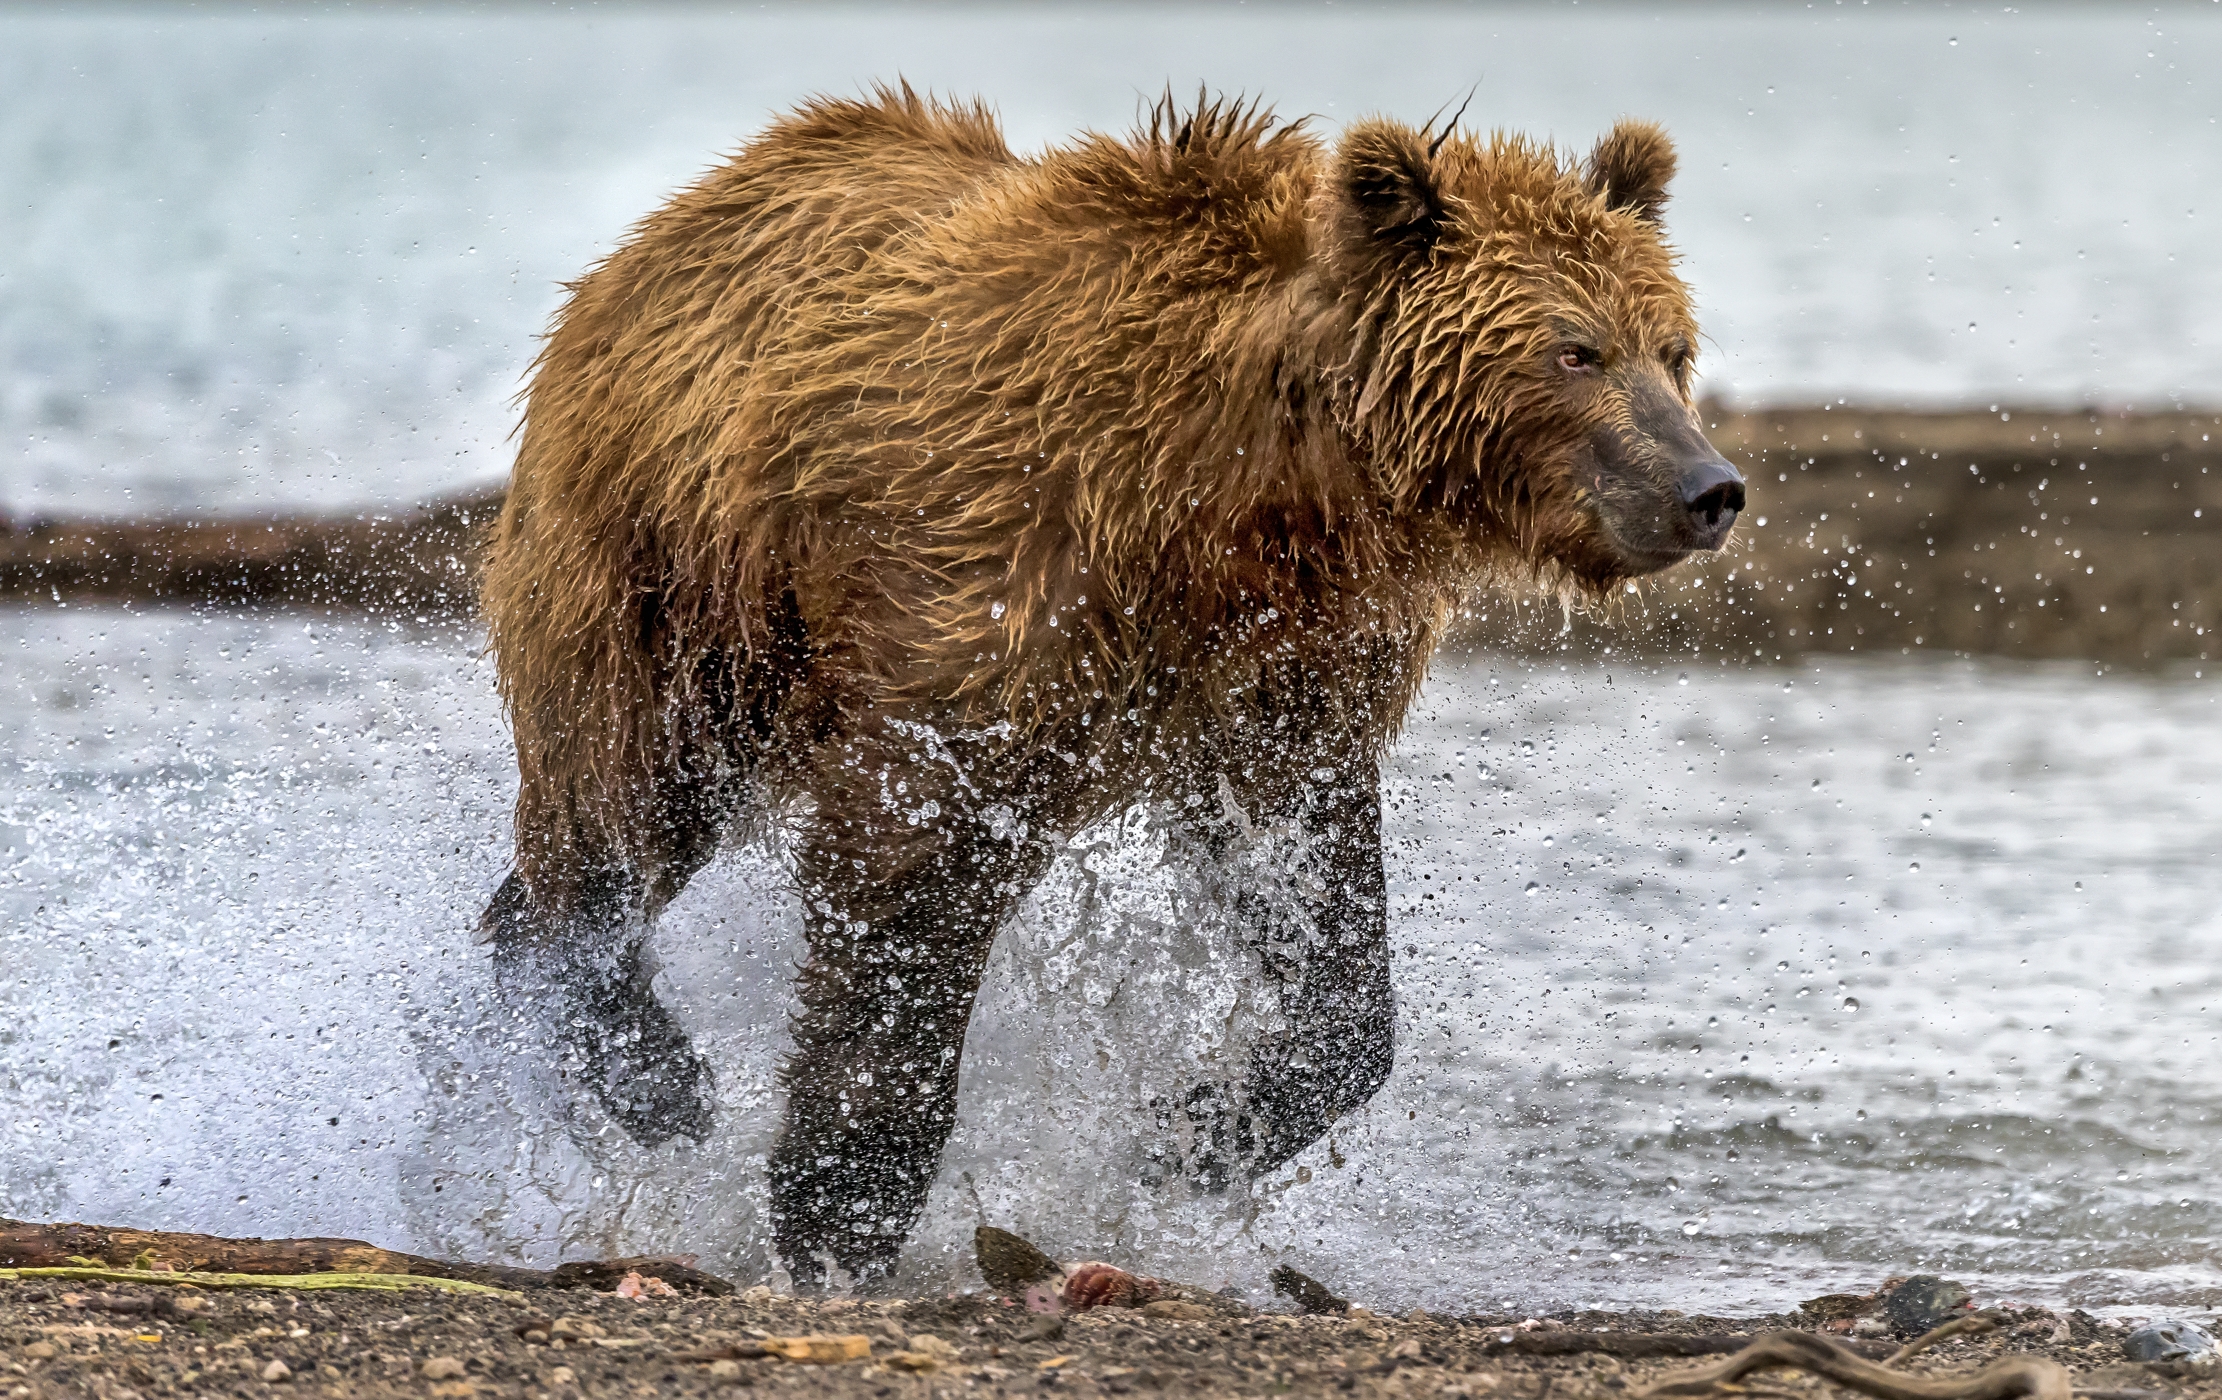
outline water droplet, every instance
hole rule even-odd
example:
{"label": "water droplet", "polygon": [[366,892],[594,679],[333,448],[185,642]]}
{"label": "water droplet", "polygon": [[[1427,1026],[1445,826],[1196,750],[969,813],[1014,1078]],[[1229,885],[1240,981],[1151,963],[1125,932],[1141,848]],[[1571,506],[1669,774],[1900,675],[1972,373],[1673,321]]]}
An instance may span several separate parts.
{"label": "water droplet", "polygon": [[1684,1221],[1681,1228],[1685,1236],[1693,1237],[1700,1233],[1702,1227],[1696,1219]]}
{"label": "water droplet", "polygon": [[1843,1010],[1849,1013],[1856,1013],[1860,1008],[1860,1003],[1856,997],[1845,997],[1843,1004]]}
{"label": "water droplet", "polygon": [[1523,893],[1528,896],[1533,897],[1537,892],[1539,887],[1537,883],[1532,881],[1526,884]]}

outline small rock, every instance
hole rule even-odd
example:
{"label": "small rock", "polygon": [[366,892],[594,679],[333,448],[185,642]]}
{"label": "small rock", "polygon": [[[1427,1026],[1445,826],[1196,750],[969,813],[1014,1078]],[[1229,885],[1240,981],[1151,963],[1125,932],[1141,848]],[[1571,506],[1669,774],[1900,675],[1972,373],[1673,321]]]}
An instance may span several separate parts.
{"label": "small rock", "polygon": [[461,1360],[448,1356],[436,1356],[425,1361],[421,1368],[421,1374],[428,1380],[450,1380],[465,1376],[466,1368]]}
{"label": "small rock", "polygon": [[714,1385],[731,1385],[739,1383],[743,1370],[737,1360],[725,1359],[711,1363],[707,1371]]}
{"label": "small rock", "polygon": [[766,1285],[757,1285],[744,1290],[739,1298],[746,1305],[758,1306],[768,1303],[776,1296],[773,1289]]}
{"label": "small rock", "polygon": [[1917,1336],[1967,1313],[1971,1305],[1971,1296],[1965,1286],[1936,1276],[1918,1275],[1906,1279],[1890,1292],[1884,1303],[1884,1314],[1901,1335]]}
{"label": "small rock", "polygon": [[260,1374],[263,1381],[274,1384],[288,1381],[293,1373],[283,1360],[272,1359],[262,1370]]}
{"label": "small rock", "polygon": [[27,1359],[40,1360],[52,1359],[57,1353],[56,1349],[52,1343],[42,1341],[32,1343],[25,1348],[23,1353]]}
{"label": "small rock", "polygon": [[551,1339],[562,1339],[569,1340],[599,1338],[607,1335],[606,1330],[593,1321],[573,1316],[568,1316],[555,1320],[547,1329]]}
{"label": "small rock", "polygon": [[1414,1307],[1405,1319],[1408,1324],[1418,1326],[1430,1325],[1435,1320],[1422,1308]]}
{"label": "small rock", "polygon": [[1192,1321],[1209,1321],[1217,1315],[1213,1310],[1202,1305],[1176,1299],[1161,1299],[1145,1304],[1141,1309],[1143,1316],[1163,1320]]}
{"label": "small rock", "polygon": [[946,1340],[933,1334],[917,1334],[908,1338],[907,1350],[932,1356],[946,1363],[954,1363],[959,1357],[958,1347]]}
{"label": "small rock", "polygon": [[1879,1317],[1867,1317],[1854,1320],[1848,1329],[1851,1336],[1865,1338],[1878,1338],[1887,1336],[1892,1332],[1891,1324]]}
{"label": "small rock", "polygon": [[1305,1315],[1326,1315],[1347,1313],[1350,1306],[1347,1300],[1331,1294],[1327,1288],[1316,1280],[1291,1267],[1281,1265],[1270,1272],[1269,1279],[1276,1292],[1291,1299]]}
{"label": "small rock", "polygon": [[2132,1360],[2142,1362],[2176,1361],[2209,1362],[2218,1360],[2216,1339],[2197,1325],[2182,1319],[2159,1319],[2138,1328],[2130,1333],[2123,1343],[2124,1353]]}
{"label": "small rock", "polygon": [[1422,1343],[1416,1338],[1406,1338],[1389,1352],[1390,1359],[1401,1360],[1417,1360],[1423,1355]]}
{"label": "small rock", "polygon": [[554,1367],[549,1376],[550,1383],[556,1385],[570,1385],[575,1383],[575,1374],[570,1367],[563,1366]]}
{"label": "small rock", "polygon": [[1852,1319],[1864,1316],[1876,1309],[1877,1300],[1873,1295],[1829,1294],[1799,1302],[1798,1308],[1810,1317],[1826,1322]]}
{"label": "small rock", "polygon": [[939,1370],[943,1363],[941,1359],[924,1352],[906,1349],[893,1352],[885,1360],[886,1364],[895,1369],[915,1373],[928,1373]]}
{"label": "small rock", "polygon": [[268,1315],[273,1314],[277,1311],[275,1304],[266,1299],[257,1299],[247,1304],[246,1310],[253,1313]]}
{"label": "small rock", "polygon": [[976,1261],[983,1277],[992,1289],[1003,1296],[1016,1298],[1023,1295],[1028,1285],[1047,1280],[1062,1280],[1064,1272],[1057,1263],[1030,1242],[1010,1232],[984,1225],[975,1230]]}
{"label": "small rock", "polygon": [[871,1350],[870,1338],[862,1335],[805,1335],[788,1337],[766,1337],[755,1344],[766,1353],[800,1364],[832,1365],[869,1358]]}
{"label": "small rock", "polygon": [[1050,1314],[1036,1317],[1019,1332],[1019,1341],[1040,1341],[1061,1339],[1067,1330],[1063,1315]]}

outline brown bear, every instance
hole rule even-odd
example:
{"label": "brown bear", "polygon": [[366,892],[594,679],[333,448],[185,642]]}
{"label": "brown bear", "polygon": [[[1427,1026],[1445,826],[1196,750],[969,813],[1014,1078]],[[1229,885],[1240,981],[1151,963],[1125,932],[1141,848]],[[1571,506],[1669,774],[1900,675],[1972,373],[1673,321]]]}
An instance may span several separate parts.
{"label": "brown bear", "polygon": [[985,108],[924,101],[907,88],[805,104],[653,215],[573,288],[534,367],[517,462],[482,594],[521,769],[513,870],[484,915],[506,993],[545,1011],[575,1069],[638,1141],[706,1133],[710,1072],[652,990],[644,927],[733,832],[780,831],[808,912],[783,1131],[769,1169],[775,1247],[800,1286],[823,1284],[829,1260],[864,1282],[884,1276],[921,1207],[952,1124],[961,1044],[992,939],[1066,833],[1137,802],[1177,812],[1208,855],[1262,842],[1279,876],[1244,889],[1235,913],[1278,991],[1277,1017],[1239,1084],[1167,1086],[1184,1171],[1209,1187],[1284,1163],[1384,1082],[1394,1029],[1376,770],[1462,593],[1508,577],[1591,594],[1723,544],[1744,501],[1742,479],[1704,439],[1690,401],[1696,325],[1659,223],[1674,153],[1658,127],[1623,121],[1581,162],[1524,139],[1361,120],[1332,142],[1238,102],[1160,103],[1137,132],[1016,157]]}

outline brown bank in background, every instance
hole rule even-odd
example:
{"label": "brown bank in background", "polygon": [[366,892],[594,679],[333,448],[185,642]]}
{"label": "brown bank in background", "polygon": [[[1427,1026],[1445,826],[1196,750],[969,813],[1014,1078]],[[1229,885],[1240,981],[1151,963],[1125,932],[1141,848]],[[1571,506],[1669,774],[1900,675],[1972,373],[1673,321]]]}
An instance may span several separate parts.
{"label": "brown bank in background", "polygon": [[[1568,613],[1553,599],[1480,600],[1464,638],[1472,644],[1571,654],[1776,661],[1810,653],[1961,653],[2151,666],[2208,661],[2222,617],[2222,415],[2009,409],[1977,413],[1892,412],[1841,407],[1706,413],[1712,439],[1750,478],[1750,505],[1728,553],[1681,569],[1606,608]],[[409,621],[460,620],[472,611],[479,542],[501,504],[496,491],[390,514],[194,522],[22,521],[0,533],[0,599],[28,603],[268,605],[362,612]]]}

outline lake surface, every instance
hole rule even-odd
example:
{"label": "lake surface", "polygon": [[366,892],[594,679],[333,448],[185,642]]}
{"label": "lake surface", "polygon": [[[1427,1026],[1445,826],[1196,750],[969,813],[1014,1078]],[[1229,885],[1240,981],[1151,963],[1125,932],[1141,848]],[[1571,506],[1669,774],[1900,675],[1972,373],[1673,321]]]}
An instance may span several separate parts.
{"label": "lake surface", "polygon": [[[2222,765],[2213,680],[1959,662],[1644,669],[1479,657],[1441,663],[1387,781],[1401,1060],[1388,1088],[1280,1175],[1226,1198],[1142,1185],[1149,1087],[1240,1038],[1233,960],[1141,810],[1079,836],[999,946],[965,1057],[961,1124],[902,1272],[908,1288],[964,1283],[971,1226],[986,1218],[1051,1246],[1258,1294],[1270,1266],[1287,1261],[1380,1308],[1479,1309],[1580,1304],[1767,1310],[1919,1268],[1966,1279],[1982,1300],[2052,1300],[2139,1314],[2222,1303],[2222,963]],[[479,637],[366,623],[68,609],[0,616],[0,1213],[256,1235],[339,1234],[430,1253],[543,1263],[591,1254],[700,1251],[707,1267],[750,1281],[769,1276],[763,1181],[798,916],[775,859],[754,850],[721,855],[659,928],[667,992],[718,1067],[719,1127],[708,1144],[642,1151],[554,1080],[495,1006],[474,917],[504,867],[512,766]]]}
{"label": "lake surface", "polygon": [[1663,119],[1684,153],[1669,222],[1701,305],[1705,389],[1745,402],[2212,404],[2222,395],[2222,261],[2212,256],[2222,153],[2222,14],[2214,5],[1659,5],[815,7],[720,15],[692,7],[249,13],[95,7],[0,12],[0,348],[0,509],[20,514],[245,511],[394,504],[502,477],[521,376],[559,292],[641,216],[800,97],[892,79],[995,102],[1016,145],[1032,150],[1084,127],[1124,129],[1154,93],[1211,87],[1263,96],[1287,116],[1315,114],[1323,130],[1377,109],[1417,122],[1474,90],[1469,125],[1526,130],[1583,150],[1622,113]]}

